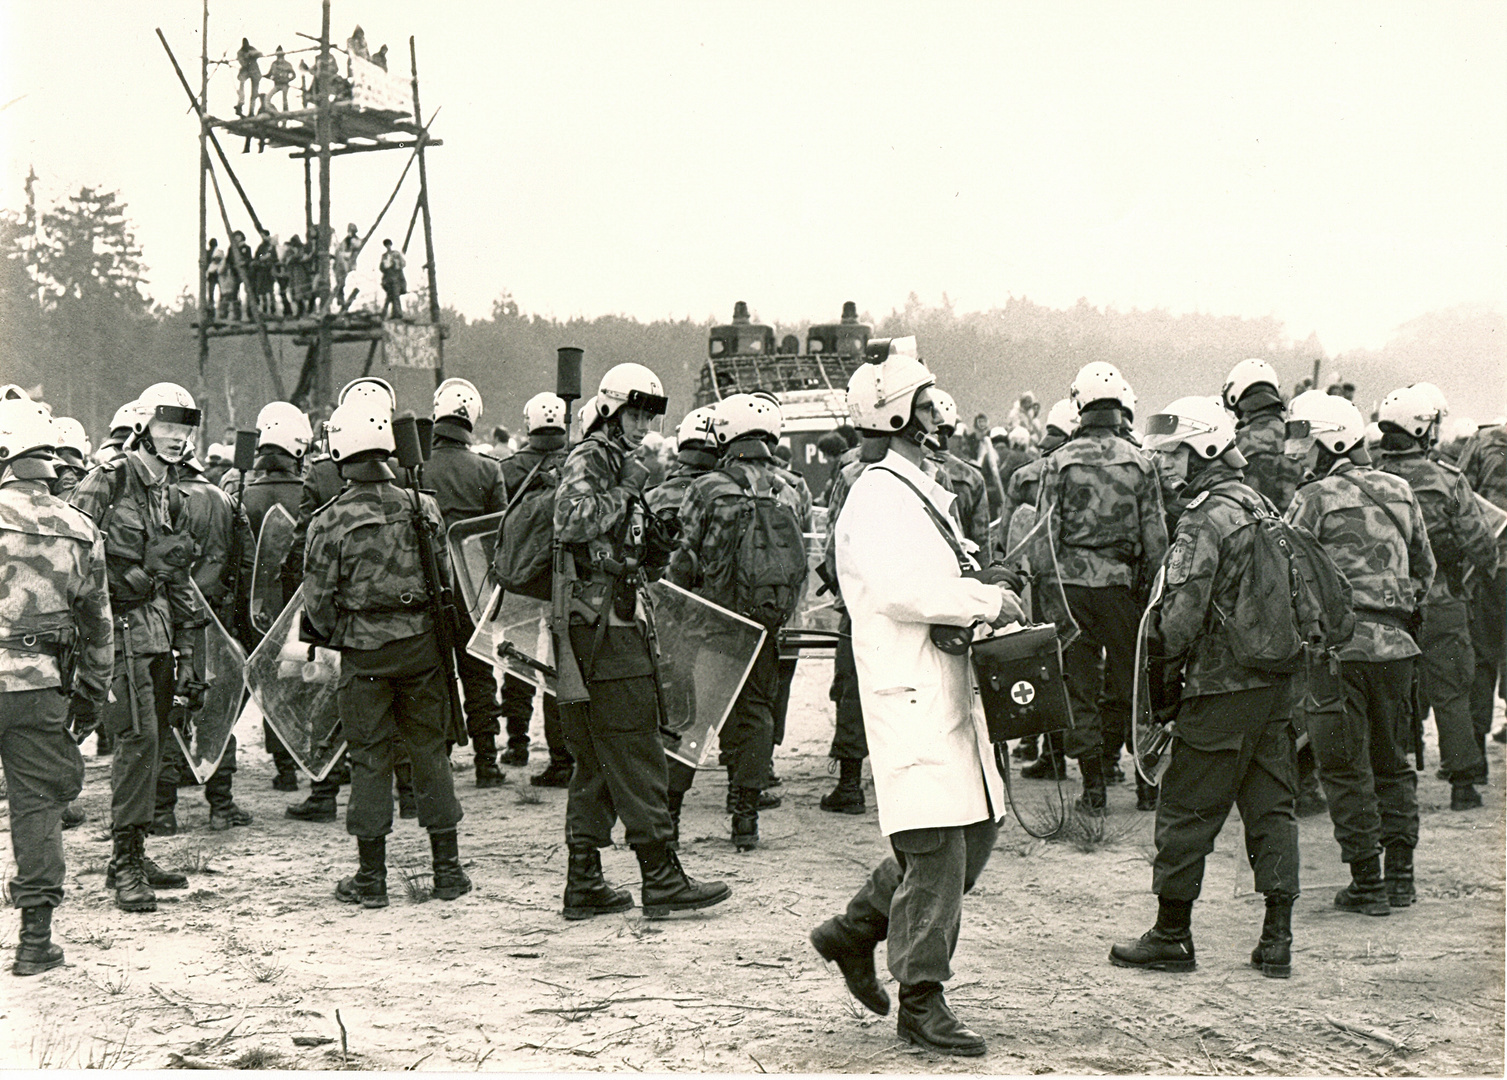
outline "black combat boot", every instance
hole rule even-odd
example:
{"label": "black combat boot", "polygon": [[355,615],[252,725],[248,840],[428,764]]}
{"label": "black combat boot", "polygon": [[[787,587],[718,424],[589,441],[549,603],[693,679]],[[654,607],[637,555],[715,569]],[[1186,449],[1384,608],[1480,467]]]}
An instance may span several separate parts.
{"label": "black combat boot", "polygon": [[1024,766],[1020,773],[1022,778],[1036,780],[1057,780],[1067,778],[1067,767],[1060,734],[1055,732],[1044,735],[1041,755],[1031,764]]}
{"label": "black combat boot", "polygon": [[115,739],[113,735],[107,733],[100,729],[96,734],[96,740],[95,757],[102,757],[110,756],[113,752]]}
{"label": "black combat boot", "polygon": [[[145,833],[143,829],[140,838],[141,847],[140,863],[146,882],[151,889],[179,889],[188,887],[187,876],[179,872],[167,871],[144,854],[144,843]],[[106,888],[116,888],[115,875],[116,863],[113,859],[107,868],[106,881]]]}
{"label": "black combat boot", "polygon": [[1382,876],[1381,855],[1373,855],[1351,863],[1352,882],[1336,894],[1334,904],[1340,910],[1374,916],[1385,916],[1390,914],[1391,905],[1388,896],[1387,888]]}
{"label": "black combat boot", "polygon": [[1159,909],[1155,926],[1137,941],[1115,944],[1110,951],[1110,962],[1116,966],[1173,972],[1190,972],[1196,969],[1195,952],[1190,930],[1192,901],[1182,901],[1159,897]]}
{"label": "black combat boot", "polygon": [[839,915],[828,920],[813,930],[810,935],[811,944],[824,959],[837,965],[851,994],[869,1010],[882,1016],[890,1011],[890,998],[877,979],[873,954],[879,941],[863,928],[855,925],[845,916]]}
{"label": "black combat boot", "polygon": [[1075,807],[1080,813],[1091,816],[1105,816],[1107,812],[1107,799],[1103,757],[1095,752],[1091,752],[1078,760],[1083,786],[1083,793],[1075,803]]}
{"label": "black combat boot", "polygon": [[1384,880],[1389,906],[1396,908],[1409,907],[1417,901],[1414,880],[1414,849],[1399,843],[1385,848]]}
{"label": "black combat boot", "polygon": [[298,779],[296,766],[290,761],[278,761],[276,774],[272,781],[273,790],[288,792],[299,790]]}
{"label": "black combat boot", "polygon": [[672,850],[678,850],[680,838],[680,821],[684,798],[686,793],[682,791],[670,790],[667,794],[667,809],[671,818],[672,834],[669,843]]}
{"label": "black combat boot", "polygon": [[1465,811],[1483,807],[1483,798],[1472,783],[1465,783],[1452,781],[1450,807],[1451,811]]}
{"label": "black combat boot", "polygon": [[862,759],[844,759],[837,759],[839,767],[839,780],[835,789],[820,799],[820,808],[824,811],[854,815],[860,815],[866,812],[865,796],[862,786]]}
{"label": "black combat boot", "polygon": [[552,756],[549,764],[541,773],[533,775],[530,779],[531,786],[539,787],[562,788],[568,787],[573,773],[573,761],[557,759]]}
{"label": "black combat boot", "polygon": [[302,821],[319,823],[334,822],[337,816],[336,796],[332,793],[327,794],[315,791],[305,801],[287,806],[285,812],[287,817]]}
{"label": "black combat boot", "polygon": [[519,742],[510,737],[507,749],[501,753],[499,760],[501,764],[518,768],[526,767],[529,759],[529,742],[526,735]]}
{"label": "black combat boot", "polygon": [[490,735],[477,735],[472,738],[475,757],[476,788],[494,788],[505,785],[506,778],[497,765],[495,739]]}
{"label": "black combat boot", "polygon": [[417,819],[416,799],[413,784],[411,762],[402,762],[394,765],[394,780],[397,792],[398,812],[401,819]]}
{"label": "black combat boot", "polygon": [[87,821],[87,815],[78,804],[77,799],[64,806],[61,817],[61,828],[65,830],[75,828]]}
{"label": "black combat boot", "polygon": [[148,882],[143,863],[144,826],[126,826],[113,831],[113,855],[107,876],[106,887],[114,889],[116,906],[126,912],[151,912],[157,909],[156,896]]}
{"label": "black combat boot", "polygon": [[1138,811],[1156,811],[1159,788],[1146,782],[1137,770],[1136,777],[1137,799],[1136,807]]}
{"label": "black combat boot", "polygon": [[1251,956],[1251,965],[1270,978],[1289,978],[1291,970],[1291,946],[1292,942],[1291,917],[1295,897],[1290,894],[1272,893],[1266,895],[1266,911],[1260,939]]}
{"label": "black combat boot", "polygon": [[737,851],[748,851],[756,849],[759,843],[758,824],[758,789],[750,788],[735,788],[734,793],[734,806],[731,819],[731,839]]}
{"label": "black combat boot", "polygon": [[64,960],[63,950],[52,943],[50,934],[52,905],[21,908],[21,930],[12,970],[14,975],[21,976],[35,975],[62,965]]}
{"label": "black combat boot", "polygon": [[654,919],[667,917],[671,912],[701,909],[720,903],[730,896],[730,888],[721,881],[700,883],[686,875],[673,851],[663,841],[634,846],[640,864],[642,883],[642,905],[645,917]]}
{"label": "black combat boot", "polygon": [[1031,735],[1020,739],[1010,755],[1012,759],[1023,762],[1031,762],[1037,760],[1040,755],[1038,735]]}
{"label": "black combat boot", "polygon": [[928,982],[899,986],[900,1006],[897,1019],[897,1034],[902,1040],[934,1052],[954,1056],[979,1057],[987,1053],[984,1039],[961,1023],[948,1006],[940,983]]}
{"label": "black combat boot", "polygon": [[600,914],[609,914],[629,910],[634,906],[630,892],[625,889],[615,889],[606,882],[603,876],[599,850],[592,844],[572,843],[569,848],[567,881],[564,894],[563,915],[567,920],[584,920]]}
{"label": "black combat boot", "polygon": [[[771,791],[764,789],[756,789],[755,807],[760,810],[779,808],[782,804],[782,798]],[[728,766],[728,786],[725,799],[725,813],[732,814],[736,813],[736,786],[734,782],[734,767]]]}
{"label": "black combat boot", "polygon": [[146,827],[150,834],[155,836],[168,837],[176,835],[178,831],[178,825],[174,810],[170,808],[156,814],[150,826]]}
{"label": "black combat boot", "polygon": [[430,831],[433,872],[432,896],[437,899],[453,900],[471,891],[472,883],[463,870],[459,861],[456,829]]}
{"label": "black combat boot", "polygon": [[383,836],[371,838],[358,837],[359,868],[356,875],[339,880],[335,891],[337,898],[346,903],[359,904],[368,909],[384,908],[388,905],[385,857],[387,839]]}

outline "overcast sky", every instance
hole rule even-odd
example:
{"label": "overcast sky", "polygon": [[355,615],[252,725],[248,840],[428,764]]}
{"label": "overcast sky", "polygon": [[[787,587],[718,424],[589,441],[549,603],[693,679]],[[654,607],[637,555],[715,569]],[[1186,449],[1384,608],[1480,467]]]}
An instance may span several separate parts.
{"label": "overcast sky", "polygon": [[[407,70],[407,36],[416,35],[424,108],[443,108],[431,132],[446,143],[429,156],[441,299],[479,317],[505,288],[529,311],[558,316],[726,317],[740,298],[767,320],[831,319],[846,299],[879,316],[908,296],[980,311],[1020,295],[1057,308],[1075,303],[1279,317],[1295,339],[1316,330],[1329,351],[1382,344],[1395,326],[1433,308],[1482,302],[1507,312],[1507,4],[737,3],[336,3],[331,36],[342,42],[357,22]],[[197,128],[152,28],[161,26],[197,86],[200,0],[0,0],[0,206],[19,208],[26,169],[35,165],[43,200],[90,183],[123,192],[159,299],[170,298],[196,278]],[[318,0],[215,0],[210,11],[210,57],[232,57],[244,33],[265,54],[319,32]],[[302,168],[282,150],[244,156],[226,144],[260,214],[284,239],[303,228]],[[336,159],[334,218],[368,226],[403,168],[403,153]],[[210,112],[232,113],[234,66],[215,68]],[[414,203],[408,187],[378,233],[401,239]]]}

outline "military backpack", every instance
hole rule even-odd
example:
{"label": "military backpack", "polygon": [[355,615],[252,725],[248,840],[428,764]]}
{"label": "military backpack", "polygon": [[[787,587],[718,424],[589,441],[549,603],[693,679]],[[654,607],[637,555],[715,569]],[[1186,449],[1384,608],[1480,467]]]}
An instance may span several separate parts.
{"label": "military backpack", "polygon": [[707,599],[776,630],[793,615],[800,600],[809,570],[800,520],[793,509],[778,499],[774,486],[765,478],[745,476],[742,472],[726,468],[718,471],[729,483],[716,495],[716,501],[737,500],[735,534],[739,540],[728,556],[701,563],[703,587],[697,591]]}
{"label": "military backpack", "polygon": [[554,509],[559,480],[558,469],[552,468],[541,471],[549,458],[541,458],[526,477],[503,511],[493,558],[493,571],[505,591],[545,601],[552,599],[552,554],[554,534]]}

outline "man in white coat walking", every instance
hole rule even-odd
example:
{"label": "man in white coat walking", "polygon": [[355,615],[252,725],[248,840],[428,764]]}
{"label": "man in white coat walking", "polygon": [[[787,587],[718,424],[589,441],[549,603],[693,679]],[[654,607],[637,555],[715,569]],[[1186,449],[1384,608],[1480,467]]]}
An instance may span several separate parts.
{"label": "man in white coat walking", "polygon": [[899,984],[898,1035],[909,1042],[946,1055],[982,1056],[986,1043],[953,1015],[942,994],[960,928],[962,896],[971,888],[992,850],[1005,795],[966,656],[944,651],[934,643],[933,629],[1025,621],[1017,596],[1005,587],[963,575],[978,571],[949,512],[953,496],[923,472],[924,442],[937,426],[931,375],[916,355],[914,337],[890,341],[879,361],[859,367],[847,389],[854,422],[884,455],[855,481],[834,530],[838,578],[852,621],[852,640],[882,830],[893,850],[850,901],[846,911],[813,930],[811,941],[821,956],[837,963],[851,992],[874,1013],[888,1014],[890,1000],[876,978],[873,955],[878,942],[888,940],[888,968]]}

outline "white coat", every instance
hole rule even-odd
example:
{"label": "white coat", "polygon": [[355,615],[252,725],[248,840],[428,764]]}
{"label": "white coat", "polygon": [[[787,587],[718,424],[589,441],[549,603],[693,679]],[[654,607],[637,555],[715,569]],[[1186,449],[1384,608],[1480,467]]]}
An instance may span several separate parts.
{"label": "white coat", "polygon": [[834,528],[836,566],[842,596],[852,621],[852,641],[882,833],[970,824],[1004,815],[1005,795],[967,656],[945,654],[931,643],[929,629],[932,624],[963,625],[997,618],[1002,603],[1000,588],[962,577],[956,556],[917,497],[896,475],[907,477],[949,521],[953,496],[892,449],[882,461],[864,471],[851,489]]}

